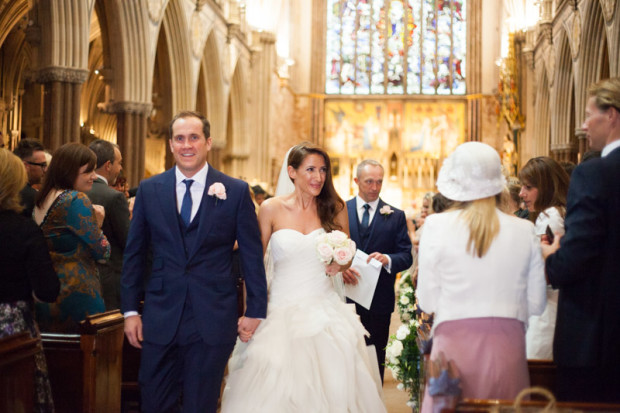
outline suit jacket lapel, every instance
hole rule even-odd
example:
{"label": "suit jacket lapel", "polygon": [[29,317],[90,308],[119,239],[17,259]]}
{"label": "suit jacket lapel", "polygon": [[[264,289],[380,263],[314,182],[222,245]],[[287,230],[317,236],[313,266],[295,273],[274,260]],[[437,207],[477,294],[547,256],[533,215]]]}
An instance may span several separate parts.
{"label": "suit jacket lapel", "polygon": [[[193,246],[187,258],[191,259],[196,252],[200,244],[200,240],[207,236],[211,230],[215,222],[213,218],[213,208],[216,207],[216,197],[208,195],[209,187],[216,182],[221,181],[221,173],[210,165],[209,167],[204,191],[197,214],[199,216],[198,237],[197,241]],[[220,204],[226,200],[218,200]]]}
{"label": "suit jacket lapel", "polygon": [[176,181],[175,168],[171,168],[163,174],[161,181],[157,183],[157,192],[163,217],[166,225],[168,225],[171,234],[177,239],[175,244],[182,247],[183,243],[181,231],[177,217],[178,213],[176,195]]}
{"label": "suit jacket lapel", "polygon": [[352,198],[354,199],[349,200],[347,205],[348,211],[349,224],[350,238],[358,244],[358,247],[361,248],[360,241],[361,240],[359,232],[359,222],[357,214],[356,198]]}

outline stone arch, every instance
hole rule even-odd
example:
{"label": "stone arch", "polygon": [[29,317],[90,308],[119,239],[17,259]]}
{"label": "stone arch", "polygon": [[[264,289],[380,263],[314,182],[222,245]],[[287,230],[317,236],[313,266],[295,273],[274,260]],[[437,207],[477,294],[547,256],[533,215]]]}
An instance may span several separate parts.
{"label": "stone arch", "polygon": [[222,57],[218,45],[217,36],[214,30],[212,30],[206,41],[198,73],[198,84],[196,100],[196,110],[204,114],[210,122],[211,128],[211,135],[213,142],[208,158],[209,163],[216,168],[220,168],[221,155],[226,145],[226,128],[227,108],[223,88],[224,80],[222,74]]}
{"label": "stone arch", "polygon": [[247,108],[247,91],[248,89],[245,62],[244,58],[240,58],[237,62],[232,78],[228,108],[227,133],[226,140],[226,155],[224,159],[225,172],[235,177],[246,178],[247,170],[247,165],[250,152],[250,147],[248,139],[248,126],[249,120]]}
{"label": "stone arch", "polygon": [[608,74],[610,70],[609,65],[609,55],[608,44],[605,26],[604,13],[598,0],[586,3],[583,26],[588,28],[582,31],[581,47],[577,73],[579,73],[576,95],[576,114],[577,124],[580,126],[584,119],[584,113],[583,109],[586,103],[587,89],[593,83],[601,79],[601,75]]}
{"label": "stone arch", "polygon": [[8,2],[0,11],[0,46],[1,48],[7,36],[21,19],[33,6],[33,0],[16,0]]}
{"label": "stone arch", "polygon": [[575,87],[573,63],[570,45],[565,31],[562,30],[559,35],[556,61],[555,66],[555,77],[552,94],[556,106],[555,110],[556,116],[553,117],[551,127],[551,143],[550,147],[552,155],[557,161],[571,161],[576,162],[577,158],[577,146],[575,142]]}
{"label": "stone arch", "polygon": [[[42,139],[42,129],[39,123],[34,122],[34,119],[40,119],[40,101],[42,97],[40,89],[35,87],[29,74],[33,60],[32,49],[26,40],[27,18],[21,18],[11,29],[8,33],[3,34],[4,41],[0,47],[0,141],[12,150],[23,134],[29,137]],[[24,123],[24,110],[29,121]],[[23,107],[26,100],[27,105]]]}
{"label": "stone arch", "polygon": [[551,128],[549,83],[546,71],[544,67],[540,71],[539,82],[536,95],[536,109],[534,112],[534,121],[535,129],[534,133],[535,151],[535,156],[545,156],[549,154]]}

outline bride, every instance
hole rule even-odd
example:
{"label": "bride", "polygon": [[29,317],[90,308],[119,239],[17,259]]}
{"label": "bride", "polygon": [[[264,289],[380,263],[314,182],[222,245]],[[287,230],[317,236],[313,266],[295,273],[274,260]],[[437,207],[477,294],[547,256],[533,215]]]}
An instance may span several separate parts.
{"label": "bride", "polygon": [[330,159],[323,149],[309,143],[301,143],[290,150],[287,163],[288,176],[295,186],[292,193],[267,200],[261,206],[258,216],[264,250],[270,242],[274,272],[269,294],[268,314],[254,334],[242,331],[229,365],[229,371],[222,401],[222,413],[247,412],[385,412],[377,372],[373,372],[364,341],[365,331],[354,311],[342,301],[335,291],[330,276],[349,267],[334,263],[327,266],[320,261],[316,252],[316,239],[321,233],[337,230],[349,233],[346,205],[337,194],[332,183]]}

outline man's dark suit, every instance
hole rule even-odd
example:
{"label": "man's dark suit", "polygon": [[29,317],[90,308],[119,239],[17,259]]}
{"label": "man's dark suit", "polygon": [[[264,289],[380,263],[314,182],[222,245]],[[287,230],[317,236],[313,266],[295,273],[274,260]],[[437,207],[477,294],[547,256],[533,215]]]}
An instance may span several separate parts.
{"label": "man's dark suit", "polygon": [[34,210],[35,201],[38,191],[32,187],[28,182],[25,187],[20,191],[21,205],[24,206],[24,210],[22,211],[22,215],[28,218],[32,218],[33,208]]}
{"label": "man's dark suit", "polygon": [[385,355],[385,348],[388,342],[390,321],[395,303],[395,293],[394,288],[396,274],[412,266],[412,257],[411,253],[412,245],[408,234],[405,216],[403,211],[390,206],[394,213],[387,215],[381,215],[379,210],[387,204],[380,199],[375,213],[365,236],[362,232],[357,212],[356,197],[347,202],[350,235],[352,240],[356,242],[357,248],[367,253],[379,252],[388,255],[391,259],[391,272],[388,273],[386,269],[382,268],[370,309],[368,310],[356,303],[356,311],[360,316],[362,323],[371,336],[367,343],[375,344],[381,377],[383,378]]}
{"label": "man's dark suit", "polygon": [[111,253],[109,261],[97,264],[102,290],[102,294],[105,304],[106,310],[111,310],[120,308],[120,282],[123,258],[123,253],[127,239],[129,227],[129,216],[128,201],[124,194],[108,186],[106,182],[98,177],[93,183],[92,189],[86,193],[93,204],[103,205],[105,212],[105,217],[102,226],[102,230],[111,245]]}
{"label": "man's dark suit", "polygon": [[[231,273],[233,246],[238,241],[241,260],[247,291],[247,317],[266,318],[267,293],[263,259],[263,252],[256,215],[247,184],[209,167],[204,193],[197,213],[189,226],[184,229],[177,210],[175,168],[142,182],[137,193],[124,259],[122,282],[122,312],[137,311],[145,277],[150,277],[146,285],[144,308],[142,317],[144,342],[140,374],[143,396],[143,407],[147,411],[164,411],[166,407],[145,397],[144,379],[163,382],[180,379],[186,392],[183,396],[184,409],[192,411],[192,406],[208,400],[208,412],[215,412],[223,371],[237,336],[237,297],[236,280]],[[185,353],[197,358],[183,368],[170,364],[169,359],[177,356],[187,343],[200,347],[200,351],[189,350]],[[225,186],[227,199],[223,200],[208,195],[208,188],[217,181]],[[147,249],[152,248],[153,259],[150,274],[145,273]],[[153,399],[163,399],[169,404],[178,394],[156,395]]]}
{"label": "man's dark suit", "polygon": [[554,358],[558,367],[559,397],[565,399],[620,402],[620,147],[603,158],[591,160],[579,165],[572,174],[567,201],[567,210],[565,224],[566,234],[561,240],[561,248],[546,259],[546,271],[551,284],[560,290],[554,344]]}

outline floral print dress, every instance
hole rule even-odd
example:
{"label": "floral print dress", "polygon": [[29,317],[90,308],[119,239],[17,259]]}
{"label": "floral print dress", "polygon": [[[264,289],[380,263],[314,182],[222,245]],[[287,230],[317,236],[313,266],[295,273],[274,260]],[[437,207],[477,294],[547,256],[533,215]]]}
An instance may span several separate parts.
{"label": "floral print dress", "polygon": [[36,318],[42,332],[77,333],[79,323],[89,315],[104,312],[105,308],[95,261],[108,260],[110,253],[110,245],[98,225],[92,204],[84,193],[73,190],[64,190],[55,200],[40,225],[46,239],[55,270],[61,283],[60,293],[55,303],[36,303]]}

